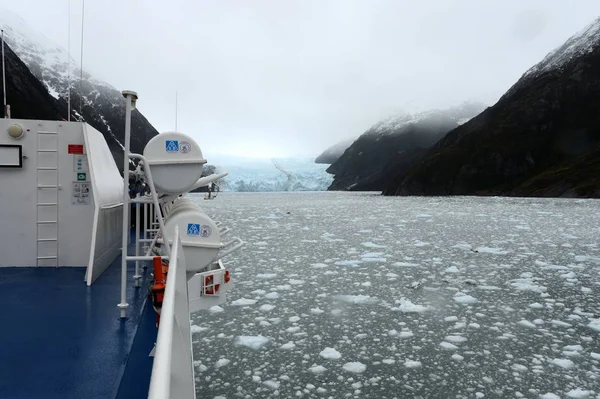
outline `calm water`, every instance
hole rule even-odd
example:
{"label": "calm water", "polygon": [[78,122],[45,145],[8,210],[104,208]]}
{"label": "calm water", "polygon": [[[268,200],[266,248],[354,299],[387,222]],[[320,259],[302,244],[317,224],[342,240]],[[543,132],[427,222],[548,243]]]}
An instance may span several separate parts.
{"label": "calm water", "polygon": [[426,398],[526,397],[534,398],[599,397],[600,393],[600,213],[600,200],[574,200],[485,198],[388,198],[366,193],[301,193],[257,194],[223,193],[214,201],[197,200],[211,216],[232,228],[232,234],[248,242],[245,248],[225,259],[235,283],[227,305],[192,315],[197,395],[203,398],[293,398],[297,397]]}

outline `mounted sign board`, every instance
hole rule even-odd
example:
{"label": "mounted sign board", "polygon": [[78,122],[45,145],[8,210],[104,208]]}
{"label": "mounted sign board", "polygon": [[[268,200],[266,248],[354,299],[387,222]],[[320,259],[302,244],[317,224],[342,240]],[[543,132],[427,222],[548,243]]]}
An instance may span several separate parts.
{"label": "mounted sign board", "polygon": [[84,148],[82,144],[69,144],[68,147],[68,153],[71,154],[83,154],[84,152]]}
{"label": "mounted sign board", "polygon": [[87,155],[74,155],[73,159],[74,163],[74,164],[73,168],[75,172],[87,172],[89,171],[89,167],[87,157]]}
{"label": "mounted sign board", "polygon": [[91,190],[91,186],[89,182],[72,182],[72,205],[89,205],[90,203]]}
{"label": "mounted sign board", "polygon": [[0,146],[0,167],[15,168],[22,168],[22,145],[11,145],[5,144]]}

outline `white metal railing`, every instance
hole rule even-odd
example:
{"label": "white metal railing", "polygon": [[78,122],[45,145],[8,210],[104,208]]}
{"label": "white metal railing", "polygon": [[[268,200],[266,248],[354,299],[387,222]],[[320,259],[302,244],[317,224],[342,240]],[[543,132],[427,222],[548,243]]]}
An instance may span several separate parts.
{"label": "white metal railing", "polygon": [[149,399],[173,399],[177,398],[190,399],[195,398],[195,386],[190,318],[185,259],[179,236],[178,228],[176,226],[172,244],[168,275],[163,303],[161,310],[160,323],[150,385]]}

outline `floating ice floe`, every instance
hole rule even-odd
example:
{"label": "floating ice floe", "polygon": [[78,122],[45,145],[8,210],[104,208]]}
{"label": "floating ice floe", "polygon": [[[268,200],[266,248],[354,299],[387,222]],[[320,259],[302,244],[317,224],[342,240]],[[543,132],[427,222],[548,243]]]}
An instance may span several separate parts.
{"label": "floating ice floe", "polygon": [[333,296],[333,298],[339,301],[345,302],[348,303],[361,305],[364,304],[373,304],[377,302],[377,298],[369,297],[371,296],[361,295],[337,295]]}
{"label": "floating ice floe", "polygon": [[319,354],[322,358],[330,360],[336,360],[342,358],[341,353],[336,350],[335,349],[330,347],[326,347],[326,348],[322,350]]}
{"label": "floating ice floe", "polygon": [[240,346],[244,346],[254,350],[258,350],[264,346],[269,342],[269,338],[262,336],[238,336],[236,339],[235,344]]}
{"label": "floating ice floe", "polygon": [[236,306],[245,306],[254,305],[257,301],[252,299],[242,298],[239,299],[231,302],[231,305]]}
{"label": "floating ice floe", "polygon": [[562,368],[567,369],[571,369],[573,366],[574,368],[574,362],[568,359],[560,359],[556,358],[552,360],[551,363]]}
{"label": "floating ice floe", "polygon": [[379,245],[372,242],[363,242],[365,243],[361,243],[361,247],[362,246],[366,248],[386,248],[386,246],[384,245]]}
{"label": "floating ice floe", "polygon": [[394,310],[406,313],[418,313],[426,311],[428,308],[426,306],[415,304],[408,299],[403,297],[399,299],[401,300],[396,300],[395,303],[400,305],[391,309]]}
{"label": "floating ice floe", "polygon": [[229,359],[222,358],[224,359],[219,359],[215,364],[215,368],[218,369],[227,365],[231,362],[230,361]]}
{"label": "floating ice floe", "polygon": [[320,365],[316,365],[311,367],[307,370],[315,374],[320,374],[324,373],[327,369],[324,367]]}
{"label": "floating ice floe", "polygon": [[502,248],[489,247],[485,247],[481,246],[483,247],[478,247],[474,250],[480,253],[486,253],[500,255],[505,255],[509,252],[502,250]]}
{"label": "floating ice floe", "polygon": [[357,267],[363,262],[360,260],[345,260],[341,261],[336,261],[334,264],[336,265],[350,267]]}
{"label": "floating ice floe", "polygon": [[588,328],[589,328],[597,332],[600,332],[600,318],[598,319],[591,319],[588,325],[587,324]]}
{"label": "floating ice floe", "polygon": [[200,333],[205,331],[208,330],[208,327],[202,327],[195,325],[191,325],[191,332],[192,334],[196,333]]}
{"label": "floating ice floe", "polygon": [[342,365],[343,369],[349,372],[356,373],[362,373],[367,369],[366,365],[360,362],[349,362]]}
{"label": "floating ice floe", "polygon": [[467,294],[459,293],[457,295],[453,297],[454,301],[455,301],[462,304],[473,304],[479,302],[479,300]]}

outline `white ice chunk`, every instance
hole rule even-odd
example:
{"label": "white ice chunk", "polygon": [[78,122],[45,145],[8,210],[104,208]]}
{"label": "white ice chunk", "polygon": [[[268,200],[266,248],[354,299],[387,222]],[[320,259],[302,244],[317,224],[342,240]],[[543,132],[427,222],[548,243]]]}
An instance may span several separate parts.
{"label": "white ice chunk", "polygon": [[266,304],[259,306],[259,311],[266,312],[268,312],[274,309],[275,307],[274,305]]}
{"label": "white ice chunk", "polygon": [[522,320],[516,323],[519,324],[519,325],[528,328],[536,328],[536,325],[531,322],[527,320]]}
{"label": "white ice chunk", "polygon": [[588,325],[587,326],[591,329],[597,332],[600,332],[600,318],[598,319],[591,319]]}
{"label": "white ice chunk", "polygon": [[387,247],[383,245],[379,245],[371,242],[365,242],[361,244],[361,245],[366,248],[385,248]]}
{"label": "white ice chunk", "polygon": [[560,359],[556,358],[552,360],[551,363],[562,368],[567,369],[574,367],[574,362],[568,359]]}
{"label": "white ice chunk", "polygon": [[329,360],[336,360],[341,358],[342,357],[340,353],[336,349],[329,347],[324,348],[319,354],[322,357]]}
{"label": "white ice chunk", "polygon": [[285,350],[290,350],[296,347],[295,343],[292,341],[287,342],[287,343],[280,346],[280,349]]}
{"label": "white ice chunk", "polygon": [[457,350],[458,348],[459,347],[455,345],[447,342],[444,342],[440,343],[440,345],[441,347],[447,350]]}
{"label": "white ice chunk", "polygon": [[230,361],[229,359],[221,358],[223,359],[219,359],[215,364],[215,368],[218,369],[227,365],[231,362]]}
{"label": "white ice chunk", "polygon": [[595,392],[587,390],[583,390],[579,388],[578,388],[568,391],[567,393],[567,397],[571,398],[584,399],[590,397]]}
{"label": "white ice chunk", "polygon": [[408,299],[407,299],[403,297],[398,301],[395,302],[399,304],[399,305],[397,309],[398,310],[402,312],[409,313],[418,313],[423,312],[427,310],[427,307],[422,305],[415,304]]}
{"label": "white ice chunk", "polygon": [[366,365],[360,362],[348,362],[343,365],[343,369],[349,372],[356,373],[363,373],[366,369]]}
{"label": "white ice chunk", "polygon": [[269,342],[269,338],[262,336],[238,336],[235,341],[236,345],[244,346],[254,350],[258,350]]}
{"label": "white ice chunk", "polygon": [[377,299],[369,296],[361,295],[337,295],[333,297],[333,298],[343,302],[354,304],[373,304],[377,302]]}
{"label": "white ice chunk", "polygon": [[251,299],[241,298],[237,300],[231,302],[231,305],[236,306],[246,306],[255,304],[258,301]]}
{"label": "white ice chunk", "polygon": [[467,338],[459,335],[449,335],[444,338],[444,340],[450,342],[455,343],[459,343],[466,342],[467,340]]}
{"label": "white ice chunk", "polygon": [[406,360],[403,365],[407,368],[417,368],[422,366],[422,363],[419,361],[410,360]]}
{"label": "white ice chunk", "polygon": [[307,370],[315,374],[320,374],[324,373],[327,369],[324,367],[320,365],[316,365],[311,367]]}
{"label": "white ice chunk", "polygon": [[478,299],[475,298],[467,294],[459,294],[453,298],[456,302],[464,304],[473,304],[479,302]]}

